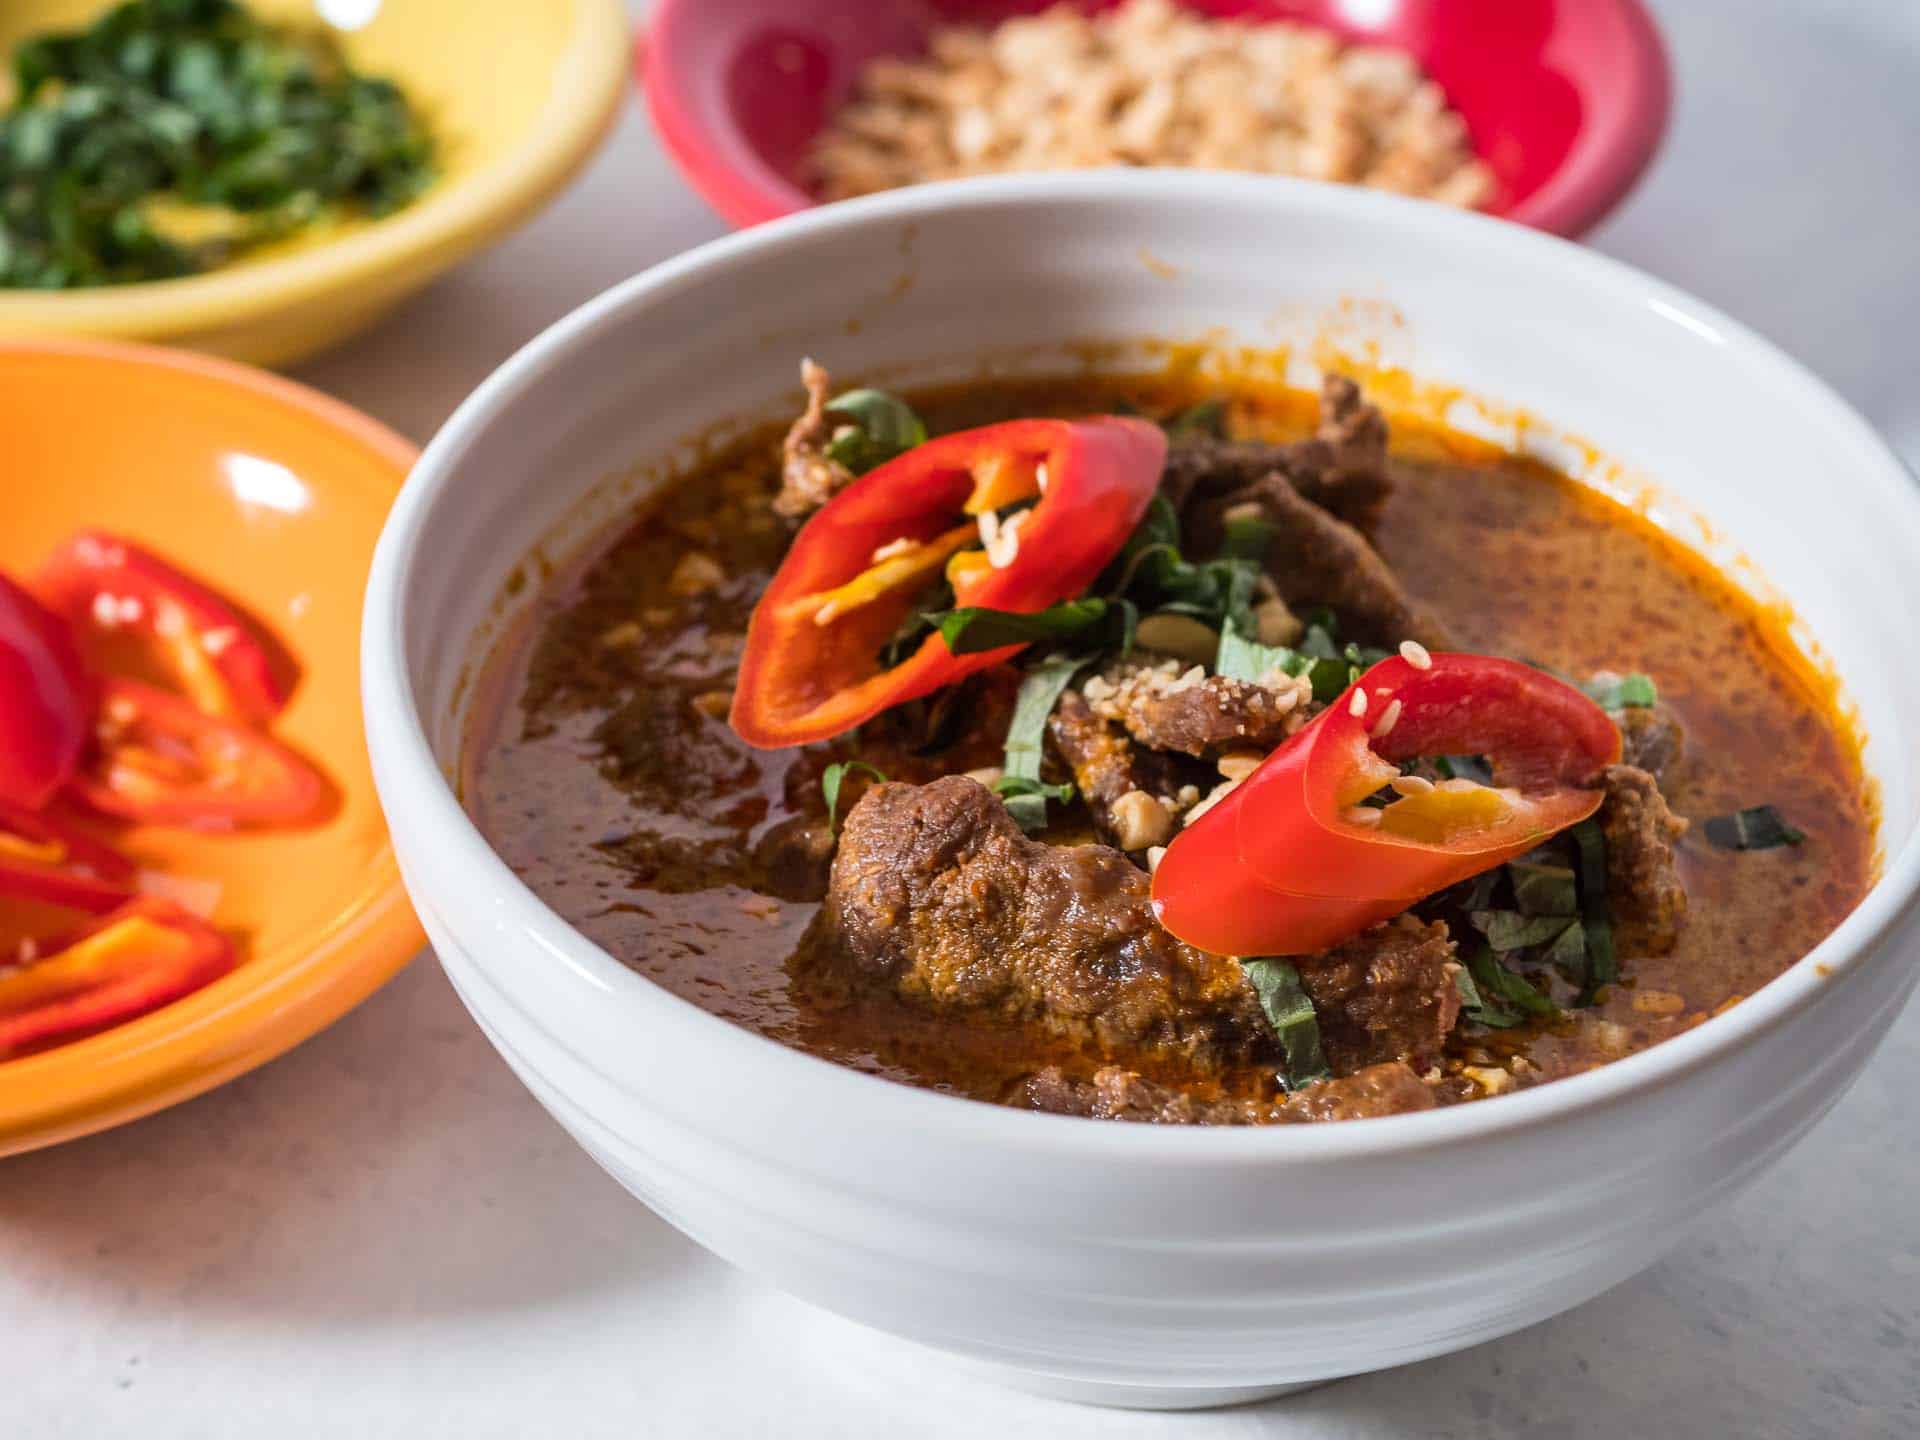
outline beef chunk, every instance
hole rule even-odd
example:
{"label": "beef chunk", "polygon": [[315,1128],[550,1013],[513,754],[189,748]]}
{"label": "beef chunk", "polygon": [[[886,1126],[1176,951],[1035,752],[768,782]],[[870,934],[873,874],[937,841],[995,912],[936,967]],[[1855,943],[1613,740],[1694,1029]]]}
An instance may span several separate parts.
{"label": "beef chunk", "polygon": [[1090,1080],[1076,1080],[1057,1067],[1048,1068],[1024,1080],[1007,1102],[1017,1107],[1086,1118],[1168,1124],[1254,1124],[1267,1117],[1271,1107],[1256,1101],[1231,1099],[1201,1100],[1115,1065],[1098,1069]]}
{"label": "beef chunk", "polygon": [[1345,1077],[1310,1085],[1288,1096],[1281,1107],[1287,1120],[1314,1122],[1368,1118],[1433,1109],[1437,1102],[1435,1093],[1406,1063],[1391,1061],[1372,1065]]}
{"label": "beef chunk", "polygon": [[1599,814],[1606,845],[1609,904],[1621,948],[1630,953],[1658,955],[1672,951],[1687,910],[1687,894],[1679,877],[1674,846],[1688,828],[1687,821],[1672,814],[1651,773],[1624,763],[1607,768],[1604,776],[1606,797]]}
{"label": "beef chunk", "polygon": [[802,361],[801,374],[807,397],[807,406],[785,436],[782,454],[782,487],[771,504],[777,513],[791,519],[801,519],[817,509],[853,479],[851,472],[826,456],[825,449],[832,437],[833,426],[824,409],[830,397],[831,381],[828,372],[809,358]]}
{"label": "beef chunk", "polygon": [[1026,1079],[1008,1102],[1019,1107],[1089,1118],[1165,1124],[1219,1124],[1238,1125],[1358,1119],[1430,1109],[1436,1105],[1435,1093],[1403,1063],[1389,1062],[1368,1067],[1353,1075],[1311,1085],[1299,1091],[1265,1101],[1233,1098],[1199,1099],[1116,1066],[1102,1067],[1089,1081],[1074,1080],[1055,1066]]}
{"label": "beef chunk", "polygon": [[1154,750],[1174,751],[1198,757],[1213,756],[1226,749],[1251,747],[1269,751],[1286,738],[1300,705],[1294,689],[1278,690],[1232,677],[1210,676],[1198,683],[1160,695],[1146,697],[1128,713],[1125,724],[1134,739]]}
{"label": "beef chunk", "polygon": [[1140,1046],[1205,1072],[1226,1064],[1270,1058],[1275,1044],[1237,961],[1188,948],[1163,931],[1151,914],[1147,873],[1105,846],[1054,847],[1025,838],[997,798],[969,777],[950,776],[924,786],[885,783],[870,788],[846,819],[825,905],[796,964],[802,979],[890,991],[911,1005],[985,1013],[1032,1024],[1112,1053]]}
{"label": "beef chunk", "polygon": [[1455,947],[1443,922],[1423,923],[1409,914],[1373,928],[1331,950],[1296,962],[1304,987],[1318,1011],[1324,1048],[1335,1072],[1349,1072],[1386,1061],[1401,1060],[1421,1070],[1436,1061],[1458,1015],[1460,999],[1455,980]]}
{"label": "beef chunk", "polygon": [[1623,737],[1622,763],[1646,772],[1658,780],[1678,761],[1684,745],[1684,731],[1675,713],[1663,704],[1649,707],[1630,707],[1619,712],[1614,717]]}
{"label": "beef chunk", "polygon": [[1277,676],[1257,683],[1230,677],[1204,676],[1198,666],[1182,670],[1178,662],[1123,661],[1087,681],[1083,694],[1093,714],[1122,726],[1136,742],[1153,750],[1210,758],[1227,749],[1274,748],[1304,721],[1304,709],[1311,699],[1311,683],[1296,677]]}
{"label": "beef chunk", "polygon": [[1117,726],[1095,714],[1079,691],[1065,691],[1048,724],[1055,749],[1073,775],[1075,785],[1088,806],[1099,834],[1109,844],[1119,843],[1112,807],[1126,794],[1138,790],[1156,797],[1176,795],[1184,784],[1212,785],[1211,773],[1203,767],[1185,765],[1175,756],[1136,746]]}
{"label": "beef chunk", "polygon": [[835,837],[824,820],[796,815],[770,828],[755,847],[754,860],[764,877],[764,889],[781,898],[796,902],[821,900],[826,893]]}
{"label": "beef chunk", "polygon": [[1249,506],[1277,530],[1263,563],[1282,600],[1296,610],[1316,605],[1330,606],[1339,618],[1345,638],[1390,649],[1409,638],[1435,649],[1448,645],[1443,627],[1413,602],[1382,558],[1358,529],[1304,497],[1282,474],[1274,473],[1198,509],[1190,521],[1197,547],[1204,553],[1218,542],[1227,513]]}
{"label": "beef chunk", "polygon": [[1204,437],[1183,437],[1172,445],[1162,488],[1177,510],[1185,510],[1189,501],[1205,501],[1242,489],[1271,474],[1280,473],[1304,496],[1362,531],[1372,531],[1391,486],[1387,468],[1387,427],[1379,411],[1364,400],[1357,385],[1345,376],[1329,375],[1322,385],[1320,425],[1312,439],[1288,445],[1222,441]]}

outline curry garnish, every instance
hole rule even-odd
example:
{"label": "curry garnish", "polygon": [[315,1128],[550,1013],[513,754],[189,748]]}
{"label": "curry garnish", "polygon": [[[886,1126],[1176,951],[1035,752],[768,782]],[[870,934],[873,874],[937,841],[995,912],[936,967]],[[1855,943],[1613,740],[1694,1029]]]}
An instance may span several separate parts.
{"label": "curry garnish", "polygon": [[859,388],[839,394],[825,404],[827,414],[843,419],[825,449],[825,457],[858,476],[925,442],[929,436],[924,423],[908,404],[888,392],[870,388]]}
{"label": "curry garnish", "polygon": [[1055,655],[1030,668],[1021,682],[1007,733],[1001,790],[1009,813],[1024,831],[1043,830],[1047,821],[1046,801],[1061,788],[1040,785],[1047,721],[1061,696],[1079,672],[1096,657],[1083,655]]}
{"label": "curry garnish", "polygon": [[1805,833],[1785,820],[1772,804],[1764,804],[1732,813],[1708,818],[1703,827],[1708,841],[1721,848],[1736,850],[1762,850],[1802,844],[1806,838]]}
{"label": "curry garnish", "polygon": [[1284,1064],[1278,1075],[1284,1088],[1290,1092],[1333,1077],[1324,1054],[1317,1014],[1294,965],[1283,959],[1263,958],[1243,961],[1241,966],[1284,1053]]}
{"label": "curry garnish", "polygon": [[828,824],[830,832],[837,829],[837,816],[840,793],[847,776],[854,771],[866,772],[875,782],[885,783],[889,777],[878,768],[866,762],[856,760],[833,763],[822,774],[821,784],[823,795],[828,807]]}
{"label": "curry garnish", "polygon": [[150,281],[194,274],[262,243],[330,219],[359,214],[383,217],[418,199],[436,177],[435,142],[418,111],[391,81],[354,71],[327,31],[266,24],[230,0],[128,0],[83,30],[43,34],[20,45],[13,56],[16,98],[0,121],[0,287],[58,289]]}

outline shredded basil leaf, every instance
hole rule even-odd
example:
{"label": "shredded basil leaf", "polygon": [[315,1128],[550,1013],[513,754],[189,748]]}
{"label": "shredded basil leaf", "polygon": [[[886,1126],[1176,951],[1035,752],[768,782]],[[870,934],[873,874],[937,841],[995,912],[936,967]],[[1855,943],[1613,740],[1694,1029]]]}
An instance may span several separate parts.
{"label": "shredded basil leaf", "polygon": [[1325,1059],[1316,1010],[1301,983],[1297,969],[1287,960],[1272,958],[1242,960],[1242,968],[1282,1048],[1285,1063],[1279,1077],[1285,1090],[1294,1091],[1313,1083],[1331,1078],[1331,1071]]}
{"label": "shredded basil leaf", "polygon": [[1076,792],[1073,783],[1063,783],[1055,785],[1021,776],[1003,776],[991,788],[1004,798],[1010,799],[1034,796],[1064,804],[1072,801]]}
{"label": "shredded basil leaf", "polygon": [[1523,916],[1544,916],[1573,917],[1579,914],[1577,890],[1574,872],[1569,867],[1526,861],[1509,862],[1506,869],[1513,888],[1516,907]]}
{"label": "shredded basil leaf", "polygon": [[1454,973],[1455,984],[1461,999],[1462,1013],[1469,1020],[1487,1027],[1499,1029],[1511,1028],[1524,1023],[1524,1015],[1482,995],[1475,983],[1471,971],[1463,966]]}
{"label": "shredded basil leaf", "polygon": [[1710,817],[1704,823],[1704,831],[1709,842],[1720,848],[1736,850],[1762,850],[1802,844],[1806,838],[1805,833],[1785,820],[1772,804],[1763,804],[1726,815]]}
{"label": "shredded basil leaf", "polygon": [[1483,910],[1470,913],[1471,922],[1486,938],[1488,944],[1495,952],[1504,953],[1550,944],[1558,939],[1570,922],[1566,916],[1528,916],[1512,910]]}
{"label": "shredded basil leaf", "polygon": [[870,775],[876,782],[885,783],[888,777],[878,768],[868,763],[856,760],[830,764],[823,773],[821,782],[823,794],[828,807],[828,824],[830,833],[837,832],[837,812],[841,788],[846,777],[852,771],[863,771]]}
{"label": "shredded basil leaf", "polygon": [[928,616],[955,655],[984,652],[1009,646],[1070,637],[1088,630],[1106,620],[1111,606],[1107,600],[1094,597],[1063,601],[1036,612],[1015,612],[968,606]]}
{"label": "shredded basil leaf", "polygon": [[1482,999],[1489,996],[1502,1003],[1531,1015],[1548,1016],[1558,1014],[1558,1009],[1550,998],[1542,993],[1530,982],[1501,963],[1486,944],[1474,945],[1464,954],[1463,960]]}
{"label": "shredded basil leaf", "polygon": [[1257,681],[1276,667],[1297,674],[1293,667],[1299,657],[1286,647],[1266,646],[1242,634],[1237,624],[1230,617],[1222,627],[1214,668],[1216,675],[1250,681]]}
{"label": "shredded basil leaf", "polygon": [[[1024,781],[1039,786],[1047,722],[1059,699],[1076,674],[1093,660],[1093,655],[1055,655],[1028,670],[1017,694],[1006,740],[1002,785]],[[1033,832],[1045,827],[1047,795],[1036,790],[1007,795],[1006,809],[1024,831]]]}
{"label": "shredded basil leaf", "polygon": [[1163,427],[1170,436],[1203,434],[1216,438],[1224,438],[1226,402],[1218,398],[1211,398],[1196,403],[1178,412],[1166,420]]}
{"label": "shredded basil leaf", "polygon": [[1613,940],[1607,894],[1607,867],[1605,837],[1598,820],[1589,816],[1570,830],[1578,857],[1578,886],[1586,956],[1585,973],[1578,1002],[1582,1007],[1593,1004],[1601,987],[1618,980],[1618,965]]}
{"label": "shredded basil leaf", "polygon": [[826,457],[858,476],[926,442],[928,435],[923,421],[904,401],[886,391],[860,387],[830,399],[824,408],[828,414],[845,417],[852,423],[836,434],[825,448]]}
{"label": "shredded basil leaf", "polygon": [[1617,711],[1628,708],[1646,708],[1654,706],[1658,700],[1657,688],[1651,677],[1643,673],[1635,672],[1622,675],[1606,674],[1581,683],[1579,687],[1604,710]]}

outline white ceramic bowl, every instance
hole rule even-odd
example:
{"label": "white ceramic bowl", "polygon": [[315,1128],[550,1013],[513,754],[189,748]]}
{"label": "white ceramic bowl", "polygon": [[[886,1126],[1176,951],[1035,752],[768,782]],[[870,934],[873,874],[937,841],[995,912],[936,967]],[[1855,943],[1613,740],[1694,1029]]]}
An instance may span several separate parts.
{"label": "white ceramic bowl", "polygon": [[[1646,1265],[1802,1135],[1854,1079],[1913,985],[1920,680],[1907,660],[1920,596],[1920,499],[1910,478],[1866,425],[1810,374],[1725,317],[1631,269],[1511,225],[1343,188],[1173,171],[999,179],[917,189],[809,213],[713,243],[623,284],[549,329],[482,386],[434,440],[394,510],[374,566],[364,635],[365,699],[373,759],[407,884],[448,974],[475,1016],[536,1097],[628,1189],[718,1255],[828,1309],[990,1366],[1010,1382],[1107,1403],[1181,1406],[1234,1400],[1466,1347],[1571,1307]],[[1646,1053],[1553,1085],[1463,1108],[1348,1124],[1249,1131],[1138,1127],[1017,1112],[893,1085],[798,1054],[706,1014],[626,969],[548,910],[489,849],[450,789],[475,634],[497,629],[496,596],[537,542],[565,547],[632,498],[635,462],[671,456],[716,419],[769,417],[791,403],[797,356],[811,352],[843,372],[954,373],[988,352],[1087,338],[1190,337],[1267,346],[1321,329],[1330,305],[1355,296],[1338,321],[1423,377],[1457,383],[1584,434],[1667,488],[1659,513],[1680,526],[1695,505],[1785,593],[1849,684],[1884,801],[1885,878],[1840,929],[1790,972],[1727,1013]]]}

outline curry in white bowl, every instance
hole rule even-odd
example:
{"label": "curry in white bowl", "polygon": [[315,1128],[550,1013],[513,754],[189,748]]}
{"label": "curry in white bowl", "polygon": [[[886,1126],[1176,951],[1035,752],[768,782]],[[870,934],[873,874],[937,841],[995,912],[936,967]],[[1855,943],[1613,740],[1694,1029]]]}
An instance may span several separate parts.
{"label": "curry in white bowl", "polygon": [[1424,425],[1389,425],[1354,383],[1334,376],[1318,397],[1250,383],[1209,391],[1161,375],[975,384],[907,395],[842,390],[809,363],[807,408],[656,494],[600,550],[551,582],[529,618],[491,658],[465,755],[464,795],[488,839],[548,905],[615,956],[694,1004],[781,1042],[895,1080],[1019,1107],[1118,1120],[1251,1124],[1358,1118],[1474,1101],[1598,1066],[1677,1034],[1752,993],[1803,956],[1855,906],[1873,880],[1874,813],[1854,734],[1776,616],[1631,510],[1540,465]]}

